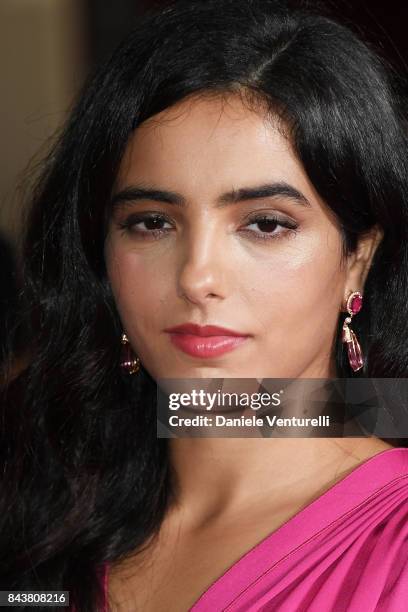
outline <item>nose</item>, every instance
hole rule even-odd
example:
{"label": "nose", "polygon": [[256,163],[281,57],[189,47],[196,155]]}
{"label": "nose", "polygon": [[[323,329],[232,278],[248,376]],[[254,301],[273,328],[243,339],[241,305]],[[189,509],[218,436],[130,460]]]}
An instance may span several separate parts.
{"label": "nose", "polygon": [[226,280],[227,276],[225,269],[227,264],[226,259],[227,253],[225,248],[215,227],[212,231],[202,231],[191,234],[183,246],[180,266],[178,276],[178,296],[196,305],[206,305],[209,300],[222,299],[226,297],[227,289]]}

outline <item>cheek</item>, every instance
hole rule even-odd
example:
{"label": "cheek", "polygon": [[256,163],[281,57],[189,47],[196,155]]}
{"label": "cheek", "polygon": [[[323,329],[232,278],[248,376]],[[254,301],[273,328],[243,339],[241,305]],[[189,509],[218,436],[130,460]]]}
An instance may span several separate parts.
{"label": "cheek", "polygon": [[251,272],[248,267],[246,276],[242,277],[242,282],[251,288],[249,293],[253,312],[262,330],[268,332],[268,336],[280,343],[284,338],[292,340],[297,346],[303,336],[309,342],[317,332],[332,335],[340,311],[345,279],[345,273],[341,266],[341,245],[337,236],[328,235],[323,243],[322,235],[317,234],[308,240],[291,244],[290,248],[279,256],[258,262]]}
{"label": "cheek", "polygon": [[111,250],[107,258],[107,272],[117,307],[124,327],[128,330],[135,328],[143,334],[150,328],[165,304],[168,291],[169,275],[164,274],[163,266],[160,266],[158,261],[151,263],[129,251]]}

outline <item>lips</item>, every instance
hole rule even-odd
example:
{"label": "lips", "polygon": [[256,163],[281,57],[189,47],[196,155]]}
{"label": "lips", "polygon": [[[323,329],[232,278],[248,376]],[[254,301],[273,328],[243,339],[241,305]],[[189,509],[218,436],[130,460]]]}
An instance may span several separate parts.
{"label": "lips", "polygon": [[220,326],[208,325],[202,326],[191,323],[185,324],[165,329],[170,335],[171,342],[178,348],[187,354],[194,357],[208,358],[218,356],[235,349],[247,340],[250,335],[240,333]]}

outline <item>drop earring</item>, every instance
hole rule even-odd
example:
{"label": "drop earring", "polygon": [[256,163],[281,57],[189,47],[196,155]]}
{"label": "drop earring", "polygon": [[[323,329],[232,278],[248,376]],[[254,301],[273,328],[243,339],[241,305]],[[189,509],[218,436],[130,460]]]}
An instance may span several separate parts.
{"label": "drop earring", "polygon": [[133,355],[129,340],[126,334],[122,332],[121,341],[123,348],[123,356],[120,364],[123,369],[129,374],[134,374],[138,372],[140,368],[140,361],[139,357]]}
{"label": "drop earring", "polygon": [[352,317],[358,313],[362,309],[363,298],[360,292],[354,291],[349,296],[347,300],[346,309],[350,316],[345,319],[342,330],[342,342],[347,344],[348,357],[351,368],[355,371],[360,370],[364,364],[364,359],[363,354],[355,333],[349,326],[352,320]]}

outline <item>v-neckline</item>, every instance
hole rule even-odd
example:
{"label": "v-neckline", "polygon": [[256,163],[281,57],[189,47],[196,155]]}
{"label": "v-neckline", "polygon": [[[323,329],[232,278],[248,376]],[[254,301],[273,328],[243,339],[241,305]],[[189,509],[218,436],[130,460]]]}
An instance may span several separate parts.
{"label": "v-neckline", "polygon": [[[342,478],[336,482],[245,553],[208,586],[190,608],[188,612],[204,612],[219,607],[226,586],[228,585],[228,597],[232,599],[233,593],[237,594],[243,589],[242,578],[244,574],[246,586],[250,584],[262,573],[262,563],[266,563],[270,566],[315,537],[331,524],[364,501],[372,494],[403,475],[408,475],[408,447],[395,447],[383,450],[363,461]],[[330,497],[334,497],[333,503],[325,504]],[[376,478],[368,478],[369,474],[374,474]]]}
{"label": "v-neckline", "polygon": [[[336,482],[277,528],[244,553],[205,589],[189,609],[189,612],[206,612],[210,609],[216,609],[225,596],[225,588],[227,587],[229,600],[257,579],[266,563],[269,567],[314,538],[330,525],[365,501],[371,495],[397,479],[408,475],[408,447],[395,447],[383,450],[358,464],[354,469]],[[108,564],[106,564],[104,577],[105,601],[107,606],[108,584]],[[245,576],[245,586],[241,577]],[[332,503],[325,503],[332,498]]]}

